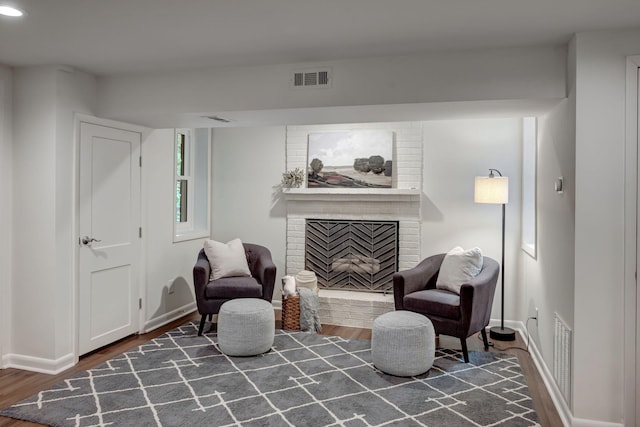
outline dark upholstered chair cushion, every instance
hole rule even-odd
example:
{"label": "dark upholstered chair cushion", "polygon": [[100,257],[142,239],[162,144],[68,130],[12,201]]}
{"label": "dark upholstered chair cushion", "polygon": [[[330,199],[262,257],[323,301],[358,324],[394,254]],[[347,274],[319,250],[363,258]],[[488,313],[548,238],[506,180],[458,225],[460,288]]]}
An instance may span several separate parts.
{"label": "dark upholstered chair cushion", "polygon": [[244,250],[251,277],[226,277],[210,281],[211,265],[203,248],[199,251],[197,259],[193,269],[194,288],[198,312],[202,315],[199,328],[198,335],[202,334],[207,316],[211,322],[213,315],[218,313],[222,305],[227,301],[237,298],[261,298],[268,302],[272,301],[275,283],[276,267],[272,260],[270,251],[265,247],[255,244],[243,243]]}
{"label": "dark upholstered chair cushion", "polygon": [[499,266],[496,261],[484,256],[482,269],[478,275],[470,279],[460,287],[460,295],[443,289],[436,289],[436,284],[440,267],[446,254],[437,254],[424,259],[414,268],[395,273],[393,277],[395,310],[407,310],[419,313],[429,317],[433,324],[436,335],[447,335],[459,337],[465,362],[469,361],[466,338],[481,331],[485,349],[489,346],[485,328],[489,324],[496,284],[499,273]]}
{"label": "dark upholstered chair cushion", "polygon": [[429,313],[432,315],[456,320],[460,318],[460,296],[448,290],[432,289],[415,292],[405,296],[403,300],[404,309],[424,313]]}
{"label": "dark upholstered chair cushion", "polygon": [[238,298],[262,298],[263,287],[254,277],[229,277],[227,278],[222,278],[209,282],[205,289],[205,297],[210,299],[215,298],[229,299]]}

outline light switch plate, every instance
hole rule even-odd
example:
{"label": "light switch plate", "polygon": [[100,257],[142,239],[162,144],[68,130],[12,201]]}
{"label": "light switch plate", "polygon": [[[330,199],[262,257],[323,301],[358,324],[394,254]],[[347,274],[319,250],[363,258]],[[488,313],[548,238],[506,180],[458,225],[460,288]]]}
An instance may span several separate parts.
{"label": "light switch plate", "polygon": [[555,183],[555,191],[560,194],[563,194],[564,190],[563,181],[563,177],[561,176],[562,177],[558,177]]}

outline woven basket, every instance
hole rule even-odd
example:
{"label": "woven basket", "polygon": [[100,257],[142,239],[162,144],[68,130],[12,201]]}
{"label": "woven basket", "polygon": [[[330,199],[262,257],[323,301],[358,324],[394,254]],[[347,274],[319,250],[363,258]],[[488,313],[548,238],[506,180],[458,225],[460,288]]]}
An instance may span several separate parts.
{"label": "woven basket", "polygon": [[298,331],[300,330],[300,298],[297,294],[296,296],[291,295],[287,296],[283,296],[282,301],[282,328],[284,329]]}

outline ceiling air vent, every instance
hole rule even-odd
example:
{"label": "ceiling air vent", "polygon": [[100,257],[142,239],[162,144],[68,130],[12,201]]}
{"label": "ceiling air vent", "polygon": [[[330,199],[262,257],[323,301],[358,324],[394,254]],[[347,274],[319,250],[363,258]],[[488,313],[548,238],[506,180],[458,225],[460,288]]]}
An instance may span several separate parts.
{"label": "ceiling air vent", "polygon": [[322,88],[326,88],[331,86],[331,73],[329,68],[324,68],[320,69],[312,69],[298,70],[293,72],[293,76],[292,83],[294,88],[305,88],[309,87]]}

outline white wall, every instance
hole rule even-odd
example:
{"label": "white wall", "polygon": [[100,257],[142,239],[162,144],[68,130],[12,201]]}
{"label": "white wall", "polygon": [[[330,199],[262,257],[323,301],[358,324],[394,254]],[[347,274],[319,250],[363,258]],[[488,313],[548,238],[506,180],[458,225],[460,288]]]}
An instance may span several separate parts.
{"label": "white wall", "polygon": [[11,338],[9,351],[13,364],[32,363],[41,369],[57,370],[71,359],[74,339],[71,314],[73,307],[73,269],[75,241],[73,196],[75,160],[73,118],[75,112],[91,113],[95,99],[95,80],[87,74],[56,67],[34,67],[14,69],[13,140],[13,239],[12,254],[13,258]]}
{"label": "white wall", "polygon": [[[175,185],[174,178],[174,129],[153,130],[143,142],[142,147],[143,164],[142,171],[143,206],[144,224],[143,235],[146,255],[145,266],[146,297],[144,302],[146,314],[145,321],[145,330],[153,329],[195,308],[192,271],[199,251],[203,245],[204,238],[173,243],[173,233]],[[175,290],[173,294],[167,293],[172,282]]]}
{"label": "white wall", "polygon": [[76,113],[90,114],[94,111],[96,99],[96,82],[94,77],[88,74],[63,67],[55,70],[56,99],[55,150],[55,255],[56,259],[55,298],[56,309],[55,332],[56,358],[68,354],[75,341],[72,312],[70,304],[74,300],[75,252],[76,233],[74,220],[75,206],[75,182],[76,152],[74,142],[74,118]]}
{"label": "white wall", "polygon": [[640,30],[633,31],[580,33],[576,37],[576,149],[575,238],[574,389],[574,415],[579,418],[616,422],[621,422],[623,411],[624,374],[623,369],[624,260],[625,96],[626,56],[640,54]]}
{"label": "white wall", "polygon": [[[502,205],[474,204],[474,176],[488,176],[490,167],[498,170],[509,179],[509,202],[506,207],[505,280],[505,320],[520,320],[522,315],[519,311],[519,296],[522,291],[519,280],[521,196],[521,181],[522,125],[520,119],[483,119],[473,120],[423,121],[424,143],[423,160],[422,241],[421,245],[423,258],[434,254],[446,252],[457,245],[466,248],[479,246],[485,255],[501,263],[502,245],[501,239]],[[500,319],[500,282],[499,278],[492,313],[492,319]]]}
{"label": "white wall", "polygon": [[56,72],[48,68],[18,69],[14,74],[14,125],[13,164],[14,169],[13,216],[13,257],[12,332],[11,353],[53,360],[55,356],[55,334],[51,330],[57,318],[56,307],[52,302],[56,300],[56,239],[55,220],[56,176],[55,172],[56,146]]}
{"label": "white wall", "polygon": [[12,133],[12,72],[8,67],[0,66],[0,205],[0,368],[4,365],[3,357],[9,347],[10,327],[12,309],[10,304],[12,291],[11,283],[12,271],[12,202]]}
{"label": "white wall", "polygon": [[[524,291],[520,309],[522,316],[519,320],[525,321],[527,317],[535,315],[535,307],[539,309],[537,326],[535,320],[528,323],[530,335],[548,368],[553,369],[554,312],[558,314],[574,331],[574,248],[575,240],[574,225],[575,203],[575,94],[573,90],[568,99],[561,102],[553,111],[538,119],[537,181],[537,256],[535,260],[523,252],[521,274],[519,280]],[[556,193],[554,185],[556,179],[561,176],[564,178],[563,194]],[[570,400],[566,406],[572,406]]]}
{"label": "white wall", "polygon": [[[279,289],[279,278],[285,274],[286,224],[286,216],[285,201],[279,197],[278,189],[285,167],[285,143],[286,139],[285,126],[280,127],[214,129],[213,134],[213,172],[212,239],[225,242],[238,237],[244,242],[260,244],[270,249],[277,270],[275,290]],[[279,292],[274,292],[274,298],[279,300]]]}
{"label": "white wall", "polygon": [[[565,64],[566,52],[564,46],[545,46],[539,47],[432,53],[425,55],[354,59],[324,62],[319,64],[286,64],[255,67],[232,67],[160,74],[149,74],[101,78],[99,85],[99,116],[157,127],[160,120],[166,127],[176,127],[180,124],[166,122],[175,119],[174,115],[201,115],[212,112],[259,110],[444,102],[449,101],[468,101],[541,99],[562,98],[565,94]],[[332,67],[332,87],[323,89],[299,90],[290,88],[290,78],[292,70],[316,65]]]}

